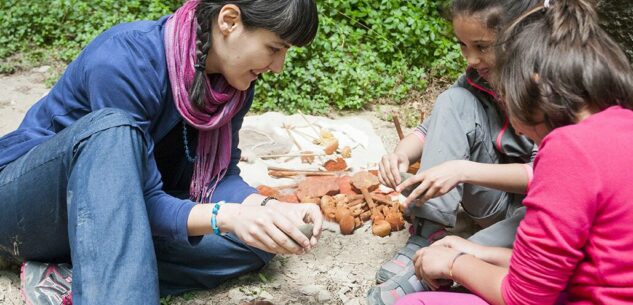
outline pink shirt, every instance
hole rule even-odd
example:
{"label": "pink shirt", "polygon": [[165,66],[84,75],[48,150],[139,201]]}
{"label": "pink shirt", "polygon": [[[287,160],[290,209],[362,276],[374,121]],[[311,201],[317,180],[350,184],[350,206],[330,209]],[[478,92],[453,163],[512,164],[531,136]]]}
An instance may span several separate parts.
{"label": "pink shirt", "polygon": [[503,282],[502,293],[507,305],[554,304],[561,293],[566,292],[561,298],[562,304],[631,304],[633,300],[633,112],[617,106],[594,115],[577,124],[556,129],[543,140],[535,161],[534,178],[524,204],[527,208],[526,215],[518,230],[509,272]]}

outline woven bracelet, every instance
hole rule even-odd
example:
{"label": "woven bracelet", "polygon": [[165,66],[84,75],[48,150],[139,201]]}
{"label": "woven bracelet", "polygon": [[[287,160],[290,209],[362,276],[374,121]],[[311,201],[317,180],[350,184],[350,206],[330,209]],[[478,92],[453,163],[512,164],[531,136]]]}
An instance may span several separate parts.
{"label": "woven bracelet", "polygon": [[215,235],[224,235],[224,233],[221,233],[219,228],[217,225],[217,215],[220,209],[221,205],[225,203],[224,201],[220,201],[214,205],[212,212],[211,222],[211,226]]}

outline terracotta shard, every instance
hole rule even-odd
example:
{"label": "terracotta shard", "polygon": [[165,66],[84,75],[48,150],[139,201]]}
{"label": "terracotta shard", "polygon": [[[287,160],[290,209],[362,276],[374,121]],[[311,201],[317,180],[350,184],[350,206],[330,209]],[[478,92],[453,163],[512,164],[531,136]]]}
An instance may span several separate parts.
{"label": "terracotta shard", "polygon": [[297,195],[300,200],[303,201],[303,198],[319,198],[323,196],[328,195],[332,196],[338,194],[340,190],[337,181],[338,177],[332,176],[316,176],[314,177],[308,177],[304,180],[298,184]]}
{"label": "terracotta shard", "polygon": [[355,192],[351,183],[351,177],[347,175],[339,177],[337,181],[339,186],[340,192],[341,194],[350,195],[355,195],[357,194],[356,190]]}
{"label": "terracotta shard", "polygon": [[261,185],[256,188],[259,194],[263,195],[264,196],[268,196],[278,198],[280,195],[279,191],[276,189],[272,187],[264,185]]}
{"label": "terracotta shard", "polygon": [[339,157],[340,158],[338,158],[334,160],[329,160],[325,162],[323,166],[324,166],[327,171],[342,171],[346,169],[347,168],[347,164],[345,160],[344,159]]}

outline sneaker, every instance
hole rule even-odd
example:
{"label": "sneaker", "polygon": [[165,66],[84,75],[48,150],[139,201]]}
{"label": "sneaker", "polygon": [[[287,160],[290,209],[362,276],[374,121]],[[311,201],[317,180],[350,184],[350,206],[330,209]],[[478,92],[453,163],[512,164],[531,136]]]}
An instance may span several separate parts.
{"label": "sneaker", "polygon": [[409,294],[422,291],[430,291],[430,288],[427,286],[416,277],[414,265],[409,266],[400,273],[393,276],[385,282],[379,285],[373,287],[368,291],[367,300],[367,305],[393,305],[402,297]]}
{"label": "sneaker", "polygon": [[442,238],[447,235],[444,227],[438,224],[418,218],[414,218],[414,223],[412,227],[413,231],[404,247],[398,250],[394,256],[389,260],[382,264],[376,275],[376,282],[380,284],[385,282],[395,275],[403,272],[404,270],[413,268],[413,258],[415,254],[420,248],[428,246],[433,242]]}
{"label": "sneaker", "polygon": [[72,280],[72,271],[69,264],[51,264],[28,261],[22,264],[21,271],[21,293],[27,305],[72,305],[72,296],[71,292]]}

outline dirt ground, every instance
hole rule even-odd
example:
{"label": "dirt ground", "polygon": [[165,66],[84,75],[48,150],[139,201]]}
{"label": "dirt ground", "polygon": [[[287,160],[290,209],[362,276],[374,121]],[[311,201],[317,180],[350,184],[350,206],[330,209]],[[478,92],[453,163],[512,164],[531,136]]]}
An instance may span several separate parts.
{"label": "dirt ground", "polygon": [[[385,238],[374,237],[369,226],[362,227],[351,236],[344,236],[337,233],[337,226],[327,225],[317,248],[303,256],[278,256],[258,274],[252,274],[228,282],[213,290],[191,293],[178,297],[163,299],[161,304],[239,304],[245,301],[255,299],[265,299],[277,305],[294,304],[337,304],[358,305],[366,303],[365,298],[366,292],[374,283],[375,273],[380,263],[389,258],[406,241],[408,233],[404,231],[397,232]],[[4,135],[17,127],[28,108],[48,91],[43,82],[47,76],[48,67],[40,67],[27,72],[6,76],[0,76],[0,135]],[[392,151],[398,140],[393,124],[388,121],[381,120],[389,117],[388,113],[395,110],[402,114],[403,110],[393,106],[381,105],[372,110],[353,114],[363,116],[372,123],[377,133],[382,139],[387,151]],[[19,279],[15,266],[8,267],[0,262],[0,304],[24,304],[19,294]],[[430,114],[430,102],[421,96],[423,101],[418,108]],[[433,96],[436,92],[428,92],[427,97]]]}

